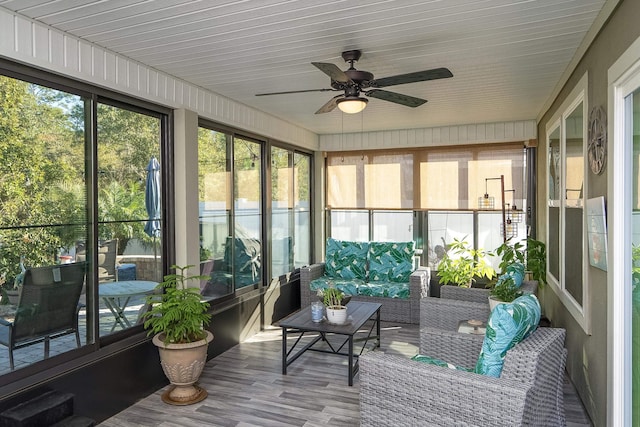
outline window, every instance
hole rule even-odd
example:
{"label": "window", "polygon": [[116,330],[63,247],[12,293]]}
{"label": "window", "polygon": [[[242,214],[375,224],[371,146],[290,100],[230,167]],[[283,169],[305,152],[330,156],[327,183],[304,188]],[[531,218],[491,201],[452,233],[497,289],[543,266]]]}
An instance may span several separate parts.
{"label": "window", "polygon": [[[311,252],[311,173],[311,156],[307,154],[237,135],[232,131],[213,130],[214,124],[202,121],[199,129],[198,144],[198,160],[200,215],[201,273],[203,277],[201,284],[201,295],[217,299],[262,286],[263,279],[287,277],[295,269],[309,264]],[[270,168],[265,168],[263,158],[265,150],[269,154]],[[271,195],[270,203],[266,203],[265,194]],[[263,214],[264,205],[269,209],[267,216]]]}
{"label": "window", "polygon": [[271,276],[275,278],[290,272],[294,269],[308,264],[310,255],[309,251],[310,231],[309,170],[309,156],[300,154],[290,150],[273,146],[271,150],[271,266]]}
{"label": "window", "polygon": [[202,295],[218,298],[232,293],[232,288],[230,263],[231,251],[227,246],[231,228],[231,179],[230,172],[231,164],[229,160],[231,156],[231,135],[224,133],[200,127],[198,141],[200,244],[201,274],[208,277],[201,282]]}
{"label": "window", "polygon": [[[490,211],[478,211],[477,201],[486,191],[497,200],[501,200],[501,186],[494,181],[486,181],[487,177],[499,180],[503,175],[506,195],[505,202],[526,211],[525,176],[526,154],[522,143],[488,145],[329,153],[327,157],[327,204],[330,209],[328,216],[331,237],[346,240],[381,240],[392,241],[415,240],[417,248],[422,250],[421,264],[435,268],[453,239],[463,239],[471,246],[492,251],[503,243],[501,231],[502,218],[500,206]],[[526,239],[527,227],[524,221],[517,225],[517,239]],[[500,259],[492,260],[496,267]]]}
{"label": "window", "polygon": [[587,90],[587,76],[585,75],[561,107],[556,117],[551,120],[547,130],[547,227],[547,247],[549,283],[561,300],[587,333],[590,331],[586,283],[585,244],[584,234],[585,224],[584,206],[586,158],[585,154]]}
{"label": "window", "polygon": [[[149,293],[163,274],[162,233],[163,228],[161,150],[167,115],[144,107],[92,94],[87,87],[66,81],[65,90],[38,74],[39,85],[29,81],[33,77],[0,75],[0,191],[0,278],[2,293],[1,316],[10,318],[17,312],[25,313],[21,305],[26,302],[9,300],[13,289],[31,285],[26,270],[39,267],[56,283],[56,276],[74,269],[58,267],[65,264],[81,265],[84,274],[70,307],[79,309],[77,319],[80,342],[78,347],[74,333],[51,340],[50,358],[44,359],[41,343],[15,350],[14,368],[6,360],[8,352],[0,346],[0,374],[37,364],[38,369],[45,369],[130,335],[132,329],[141,330],[140,315],[145,310],[144,295],[117,294],[123,282],[131,280],[146,281]],[[148,168],[154,158],[157,162],[153,212],[149,211],[151,200],[145,198],[145,188],[151,175]],[[88,117],[97,117],[95,129]],[[55,293],[47,301],[55,299]]]}
{"label": "window", "polygon": [[[100,102],[97,106],[97,135],[98,239],[97,243],[99,292],[100,304],[106,304],[105,308],[114,311],[115,320],[104,316],[100,316],[100,335],[105,335],[131,326],[140,320],[138,314],[145,309],[145,293],[149,293],[153,283],[162,281],[163,273],[162,264],[162,188],[160,176],[162,167],[161,146],[161,119],[129,109]],[[121,284],[103,285],[109,282],[125,282],[131,280],[152,282],[137,295],[117,297]],[[80,241],[76,249],[85,253],[84,242]],[[124,317],[117,315],[123,309]]]}

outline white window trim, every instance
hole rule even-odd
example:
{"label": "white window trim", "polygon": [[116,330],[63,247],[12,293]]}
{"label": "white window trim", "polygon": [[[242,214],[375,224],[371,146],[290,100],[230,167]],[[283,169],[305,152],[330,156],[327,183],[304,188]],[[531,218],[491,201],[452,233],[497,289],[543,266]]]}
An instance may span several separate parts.
{"label": "white window trim", "polygon": [[[560,128],[560,143],[562,163],[561,192],[565,187],[566,132],[565,120],[582,101],[583,105],[583,152],[585,153],[583,165],[584,174],[583,183],[584,202],[588,193],[587,180],[588,169],[586,152],[588,105],[588,73],[585,73],[568,96],[548,122],[545,130],[546,134],[546,149],[548,154],[550,133],[558,127]],[[583,261],[582,270],[582,306],[575,299],[565,288],[564,283],[559,282],[547,271],[548,284],[568,311],[587,334],[591,334],[591,322],[590,309],[591,303],[588,290],[588,262]],[[565,198],[561,198],[559,207],[561,213],[559,226],[560,230],[559,248],[560,258],[560,277],[564,277],[564,267],[565,241],[564,237],[565,223],[564,209],[565,205]],[[583,254],[587,254],[586,239],[586,227],[583,210],[583,231],[582,246]],[[548,211],[549,187],[547,183],[545,194],[548,223]],[[547,156],[545,156],[547,180],[550,174]],[[549,240],[549,229],[547,225],[547,243]]]}
{"label": "white window trim", "polygon": [[608,185],[608,225],[609,259],[610,267],[607,273],[607,298],[608,302],[607,319],[608,330],[607,377],[607,425],[632,426],[631,385],[631,300],[625,297],[630,293],[631,282],[630,273],[632,268],[631,255],[627,248],[631,248],[631,225],[630,221],[631,199],[628,195],[631,188],[631,173],[628,161],[632,152],[632,147],[625,145],[625,98],[640,86],[640,37],[632,44],[608,70],[608,129],[609,153],[607,163]]}

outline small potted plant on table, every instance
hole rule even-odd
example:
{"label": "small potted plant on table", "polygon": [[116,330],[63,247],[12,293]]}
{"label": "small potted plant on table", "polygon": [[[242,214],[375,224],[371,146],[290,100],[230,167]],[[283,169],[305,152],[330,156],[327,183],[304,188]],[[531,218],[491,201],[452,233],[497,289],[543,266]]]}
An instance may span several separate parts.
{"label": "small potted plant on table", "polygon": [[207,312],[209,304],[201,300],[200,287],[187,287],[188,280],[196,280],[198,284],[202,276],[186,276],[186,270],[193,266],[179,267],[174,265],[175,273],[164,277],[164,281],[158,285],[158,290],[164,290],[164,293],[150,295],[146,301],[152,308],[143,316],[145,329],[149,330],[148,336],[154,334],[153,343],[158,347],[163,371],[173,386],[161,396],[165,403],[177,405],[186,405],[199,402],[207,396],[207,392],[196,384],[206,362],[208,345],[213,339],[212,333],[203,328],[209,324],[211,317]]}
{"label": "small potted plant on table", "polygon": [[341,325],[347,322],[347,309],[346,305],[343,305],[343,300],[345,296],[344,292],[334,287],[329,287],[323,291],[323,301],[326,308],[326,316],[329,323]]}

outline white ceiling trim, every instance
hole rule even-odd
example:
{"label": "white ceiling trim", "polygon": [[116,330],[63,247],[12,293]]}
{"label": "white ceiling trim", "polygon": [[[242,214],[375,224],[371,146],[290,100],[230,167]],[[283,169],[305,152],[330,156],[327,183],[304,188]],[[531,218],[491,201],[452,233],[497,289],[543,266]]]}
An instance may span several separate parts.
{"label": "white ceiling trim", "polygon": [[294,144],[310,150],[318,150],[318,137],[312,132],[261,111],[207,90],[81,39],[31,19],[4,9],[0,5],[0,56],[48,70],[106,88],[172,108],[183,108],[197,112],[201,117],[263,136]]}

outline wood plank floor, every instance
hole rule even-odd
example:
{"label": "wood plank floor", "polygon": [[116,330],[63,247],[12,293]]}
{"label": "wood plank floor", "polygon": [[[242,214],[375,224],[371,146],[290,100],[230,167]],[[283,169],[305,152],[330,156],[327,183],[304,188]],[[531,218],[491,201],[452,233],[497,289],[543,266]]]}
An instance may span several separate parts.
{"label": "wood plank floor", "polygon": [[[160,390],[100,424],[105,427],[130,426],[238,426],[359,426],[359,382],[357,374],[352,388],[347,385],[347,359],[343,357],[315,352],[307,352],[291,365],[286,376],[281,375],[281,334],[279,328],[270,328],[208,362],[199,382],[210,394],[203,402],[188,406],[172,406],[163,403],[160,396],[165,389]],[[383,322],[381,351],[411,356],[418,352],[418,326]],[[565,401],[568,427],[591,426],[590,422],[571,384],[565,379]],[[391,419],[389,425],[395,425]]]}

